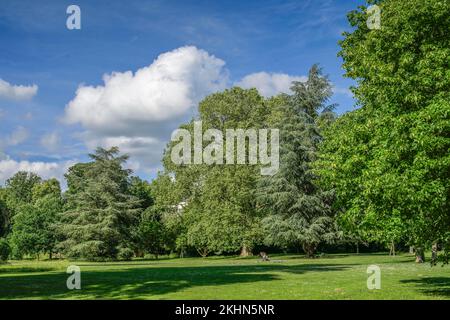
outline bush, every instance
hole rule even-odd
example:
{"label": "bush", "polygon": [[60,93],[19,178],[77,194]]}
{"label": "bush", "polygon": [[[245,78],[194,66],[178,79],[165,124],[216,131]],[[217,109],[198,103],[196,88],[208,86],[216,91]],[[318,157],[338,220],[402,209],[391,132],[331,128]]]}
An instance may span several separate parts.
{"label": "bush", "polygon": [[120,260],[124,260],[126,261],[131,260],[134,254],[133,250],[129,248],[120,248],[118,252],[118,259]]}
{"label": "bush", "polygon": [[10,247],[8,243],[5,239],[0,238],[0,262],[7,261],[11,251]]}

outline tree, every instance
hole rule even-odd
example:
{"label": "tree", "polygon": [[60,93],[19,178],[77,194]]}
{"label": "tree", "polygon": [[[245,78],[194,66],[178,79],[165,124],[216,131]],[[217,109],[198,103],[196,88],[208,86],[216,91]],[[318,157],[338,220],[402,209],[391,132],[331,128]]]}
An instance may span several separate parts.
{"label": "tree", "polygon": [[138,226],[138,233],[137,237],[139,245],[143,250],[152,254],[158,259],[158,256],[166,250],[166,245],[168,233],[163,222],[161,213],[156,210],[151,206],[144,211],[142,215],[141,220]]}
{"label": "tree", "polygon": [[285,247],[292,244],[301,245],[307,257],[313,257],[318,245],[323,242],[331,242],[337,235],[331,207],[333,200],[333,192],[319,188],[316,184],[316,177],[312,169],[312,164],[317,156],[317,146],[322,139],[318,123],[322,117],[328,117],[333,106],[327,106],[326,103],[332,93],[330,84],[326,77],[322,76],[319,67],[315,64],[309,71],[308,81],[304,82],[295,82],[292,87],[293,95],[287,98],[286,103],[277,116],[276,124],[280,129],[281,140],[280,145],[280,168],[278,173],[270,177],[265,177],[261,179],[259,187],[259,195],[260,207],[271,213],[263,220],[267,244]]}
{"label": "tree", "polygon": [[151,188],[151,184],[144,180],[136,176],[134,176],[130,178],[130,182],[128,188],[128,192],[133,196],[137,198],[141,201],[140,205],[143,210],[147,209],[148,208],[154,204],[154,200],[151,193],[152,193]]}
{"label": "tree", "polygon": [[68,256],[94,260],[99,259],[115,259],[120,248],[128,247],[131,240],[131,233],[130,228],[138,217],[140,200],[128,193],[130,170],[122,168],[128,156],[120,155],[117,146],[110,149],[97,148],[95,153],[89,155],[93,161],[86,165],[78,165],[70,170],[66,177],[69,182],[69,189],[67,193],[67,210],[62,215],[59,229],[65,239],[61,244]]}
{"label": "tree", "polygon": [[38,256],[43,253],[48,253],[51,260],[56,244],[55,226],[58,216],[62,209],[61,198],[53,194],[49,194],[35,200],[35,203],[21,206],[18,213],[14,216],[12,232],[10,241],[13,248],[14,256],[19,257],[27,254]]}
{"label": "tree", "polygon": [[4,237],[9,233],[10,225],[10,212],[7,206],[6,201],[6,191],[5,189],[0,187],[0,237]]}
{"label": "tree", "polygon": [[[242,255],[247,255],[251,254],[252,247],[260,241],[258,234],[261,212],[256,209],[255,191],[260,171],[259,165],[219,164],[200,164],[176,165],[171,160],[171,153],[174,143],[168,145],[164,157],[165,176],[173,179],[171,192],[173,196],[167,208],[172,217],[183,223],[184,228],[180,230],[177,242],[180,247],[190,246],[198,251],[203,255],[210,253],[236,252],[240,250]],[[239,88],[234,88],[213,94],[205,98],[199,105],[199,118],[202,122],[202,133],[209,129],[217,129],[223,132],[227,129],[238,129],[261,128],[266,127],[266,120],[270,112],[268,102],[254,89],[246,90]],[[179,127],[193,133],[194,128],[194,120]],[[209,146],[210,141],[203,141],[203,147]],[[179,211],[172,208],[181,207]],[[223,157],[225,163],[225,151]]]}
{"label": "tree", "polygon": [[29,172],[19,171],[5,182],[5,188],[0,188],[0,236],[6,236],[11,232],[12,226],[12,221],[15,214],[20,210],[21,206],[26,205],[32,202],[32,193],[33,187],[41,182],[41,178],[37,175]]}
{"label": "tree", "polygon": [[42,180],[39,176],[31,172],[19,171],[6,181],[5,185],[6,189],[6,196],[7,206],[13,211],[11,215],[15,214],[21,205],[28,204],[32,202],[32,193],[33,187],[41,182]]}
{"label": "tree", "polygon": [[183,189],[179,187],[172,177],[166,173],[159,172],[156,178],[151,182],[151,193],[154,200],[155,209],[160,213],[162,222],[167,234],[165,246],[170,252],[178,251],[181,258],[184,257],[188,246],[186,236],[188,224],[186,220],[185,202],[180,202],[180,199],[184,198],[179,194],[183,192]]}
{"label": "tree", "polygon": [[31,194],[32,194],[31,202],[34,203],[47,196],[53,197],[54,198],[60,201],[62,201],[61,194],[61,189],[60,184],[58,180],[54,178],[51,179],[47,180],[46,180],[33,186]]}
{"label": "tree", "polygon": [[[449,183],[450,154],[449,149],[450,84],[449,69],[450,41],[448,37],[450,21],[450,5],[449,1],[417,0],[400,1],[395,0],[371,1],[381,7],[381,30],[369,30],[366,23],[368,17],[364,6],[348,15],[353,31],[345,33],[340,54],[344,61],[343,65],[347,76],[357,81],[357,86],[352,89],[361,108],[342,117],[326,134],[320,168],[322,178],[327,187],[337,189],[337,202],[345,209],[340,218],[376,237],[387,239],[395,228],[406,238],[406,242],[417,247],[416,253],[423,253],[423,248],[437,242],[443,246],[447,253],[450,246]],[[419,254],[418,261],[424,260]]]}

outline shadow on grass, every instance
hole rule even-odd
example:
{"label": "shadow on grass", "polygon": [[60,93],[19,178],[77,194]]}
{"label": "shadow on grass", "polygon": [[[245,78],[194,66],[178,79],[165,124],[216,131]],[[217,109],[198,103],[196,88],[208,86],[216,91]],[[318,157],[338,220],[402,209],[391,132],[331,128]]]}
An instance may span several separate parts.
{"label": "shadow on grass", "polygon": [[311,271],[318,272],[327,272],[340,271],[350,267],[352,265],[319,265],[305,264],[292,266],[262,264],[253,266],[217,266],[129,268],[118,270],[82,271],[81,276],[82,290],[69,291],[66,287],[67,273],[53,271],[46,274],[0,275],[0,299],[49,298],[53,299],[64,298],[81,298],[112,299],[116,298],[135,299],[149,298],[175,292],[193,287],[228,285],[238,283],[242,284],[247,283],[261,282],[279,280],[278,272],[285,272],[299,274]]}
{"label": "shadow on grass", "polygon": [[415,284],[418,288],[418,290],[425,294],[435,296],[440,296],[446,298],[450,298],[450,277],[423,277],[425,278],[415,279],[401,280],[402,284],[403,283],[411,284],[409,283]]}

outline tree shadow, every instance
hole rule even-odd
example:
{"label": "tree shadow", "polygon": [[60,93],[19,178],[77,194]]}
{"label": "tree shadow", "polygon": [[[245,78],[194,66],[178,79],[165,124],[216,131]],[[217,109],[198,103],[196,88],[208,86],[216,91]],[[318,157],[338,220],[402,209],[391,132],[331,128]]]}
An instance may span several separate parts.
{"label": "tree shadow", "polygon": [[417,286],[419,291],[423,293],[428,295],[439,296],[445,298],[450,298],[450,277],[425,277],[418,279],[413,279],[401,280],[400,282],[408,284],[411,283]]}
{"label": "tree shadow", "polygon": [[219,286],[240,283],[268,282],[280,280],[279,272],[302,274],[310,271],[319,272],[327,272],[340,271],[350,267],[352,265],[314,265],[310,264],[292,265],[260,264],[256,265],[179,267],[150,267],[126,268],[118,270],[101,270],[99,265],[99,270],[84,271],[81,265],[82,290],[69,291],[66,286],[66,281],[69,275],[63,272],[50,272],[45,274],[5,275],[0,275],[0,299],[37,299],[41,298],[48,299],[143,299],[175,292],[194,287]]}

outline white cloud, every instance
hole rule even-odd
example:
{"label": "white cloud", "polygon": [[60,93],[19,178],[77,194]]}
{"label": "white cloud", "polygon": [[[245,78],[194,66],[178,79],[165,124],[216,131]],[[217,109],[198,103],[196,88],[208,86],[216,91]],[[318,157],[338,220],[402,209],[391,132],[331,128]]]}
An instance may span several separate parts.
{"label": "white cloud", "polygon": [[107,148],[114,146],[118,146],[121,152],[131,155],[132,157],[127,163],[127,167],[134,170],[141,170],[151,172],[156,172],[162,158],[163,150],[170,138],[170,134],[168,129],[169,138],[165,139],[159,139],[150,136],[146,137],[129,137],[125,136],[105,137],[101,137],[97,138],[93,137],[87,139],[87,147],[92,150],[99,146]]}
{"label": "white cloud", "polygon": [[13,100],[28,100],[37,94],[38,86],[34,84],[30,86],[18,85],[12,85],[6,81],[5,81],[0,78],[0,98],[3,98]]}
{"label": "white cloud", "polygon": [[104,85],[95,87],[91,86],[79,86],[75,97],[66,107],[66,113],[65,120],[69,123],[80,123],[89,130],[101,130],[112,127],[120,128],[120,132],[136,123],[162,121],[182,115],[194,108],[198,101],[206,95],[226,87],[228,77],[224,67],[225,62],[194,47],[182,47],[175,50],[162,54],[150,65],[136,71],[116,72],[103,77]]}
{"label": "white cloud", "polygon": [[290,87],[291,87],[293,81],[306,81],[308,77],[302,76],[292,76],[287,74],[277,73],[258,72],[246,76],[241,80],[234,85],[247,89],[252,88],[256,88],[260,94],[266,97],[270,97],[280,93],[291,93]]}
{"label": "white cloud", "polygon": [[21,126],[19,126],[8,136],[6,138],[4,142],[4,144],[12,146],[17,145],[23,142],[28,138],[29,134],[27,129]]}
{"label": "white cloud", "polygon": [[179,48],[169,52],[161,54],[153,63],[136,71],[117,72],[103,76],[104,84],[96,87],[83,85],[79,87],[73,100],[68,103],[65,110],[64,123],[80,123],[85,130],[80,136],[90,150],[98,146],[108,147],[117,145],[121,151],[131,154],[135,169],[141,165],[143,170],[153,170],[159,166],[164,147],[169,140],[171,132],[181,123],[188,120],[195,114],[198,102],[209,94],[226,88],[229,83],[225,62],[202,50],[191,46]]}
{"label": "white cloud", "polygon": [[59,145],[60,139],[59,135],[55,132],[51,132],[53,133],[49,133],[42,136],[40,140],[41,145],[45,147],[47,150],[51,151],[55,151]]}
{"label": "white cloud", "polygon": [[57,178],[64,185],[64,178],[63,176],[67,169],[75,163],[74,161],[58,162],[40,162],[18,161],[13,160],[6,156],[6,159],[0,160],[0,184],[4,185],[5,181],[14,175],[17,171],[24,171],[36,173],[44,179]]}

